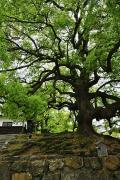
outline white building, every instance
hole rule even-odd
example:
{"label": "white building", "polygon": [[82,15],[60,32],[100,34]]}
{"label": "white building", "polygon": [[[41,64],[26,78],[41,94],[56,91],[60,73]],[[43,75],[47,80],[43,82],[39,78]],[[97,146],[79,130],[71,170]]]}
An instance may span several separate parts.
{"label": "white building", "polygon": [[27,122],[22,122],[21,120],[21,122],[17,120],[13,120],[2,117],[0,117],[0,127],[8,127],[9,126],[10,127],[15,126],[13,127],[18,126],[23,126],[23,127],[27,126]]}

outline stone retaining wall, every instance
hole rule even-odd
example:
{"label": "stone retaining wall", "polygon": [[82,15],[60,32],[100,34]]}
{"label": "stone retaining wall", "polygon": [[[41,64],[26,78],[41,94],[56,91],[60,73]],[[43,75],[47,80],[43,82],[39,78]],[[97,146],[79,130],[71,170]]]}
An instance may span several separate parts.
{"label": "stone retaining wall", "polygon": [[120,180],[120,157],[118,156],[109,155],[108,157],[100,159],[101,158],[95,157],[88,157],[68,156],[64,157],[52,156],[43,156],[39,157],[35,156],[27,157],[22,157],[22,158],[18,156],[14,157],[11,158],[13,159],[7,159],[1,160],[0,165],[0,180]]}

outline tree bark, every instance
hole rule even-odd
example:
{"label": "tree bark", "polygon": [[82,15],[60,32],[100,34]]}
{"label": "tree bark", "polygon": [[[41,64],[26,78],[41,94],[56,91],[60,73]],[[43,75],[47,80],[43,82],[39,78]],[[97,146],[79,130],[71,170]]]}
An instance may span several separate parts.
{"label": "tree bark", "polygon": [[83,116],[83,113],[79,112],[77,118],[78,125],[77,132],[80,134],[87,135],[91,135],[96,134],[96,133],[93,128],[92,123],[92,119],[89,115],[88,113],[87,115],[87,111]]}
{"label": "tree bark", "polygon": [[90,101],[89,94],[88,80],[84,74],[82,74],[80,79],[78,87],[77,85],[75,90],[76,98],[76,102],[78,109],[77,121],[78,125],[78,133],[86,135],[96,134],[94,130],[92,125],[93,115],[93,111],[94,109]]}

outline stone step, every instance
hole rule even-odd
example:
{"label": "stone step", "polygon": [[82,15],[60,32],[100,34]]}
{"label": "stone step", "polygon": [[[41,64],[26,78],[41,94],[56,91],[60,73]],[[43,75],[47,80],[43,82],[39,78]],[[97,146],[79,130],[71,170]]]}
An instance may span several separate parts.
{"label": "stone step", "polygon": [[8,143],[8,141],[0,141],[0,149],[3,148],[5,148]]}
{"label": "stone step", "polygon": [[14,138],[14,135],[0,135],[0,149],[7,147],[6,146],[9,142],[10,141]]}

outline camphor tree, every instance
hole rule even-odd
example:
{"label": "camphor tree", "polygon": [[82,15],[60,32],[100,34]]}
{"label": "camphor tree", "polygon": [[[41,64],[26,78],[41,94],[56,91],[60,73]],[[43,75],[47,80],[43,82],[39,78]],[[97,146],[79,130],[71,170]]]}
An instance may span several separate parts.
{"label": "camphor tree", "polygon": [[1,66],[0,70],[1,74],[5,73],[14,77],[27,88],[28,87],[27,95],[31,96],[38,93],[42,90],[46,93],[49,108],[54,108],[59,110],[65,108],[70,111],[77,125],[78,132],[89,135],[93,135],[94,133],[92,123],[93,119],[99,120],[104,119],[108,120],[110,128],[112,125],[112,117],[119,117],[120,111],[120,98],[119,93],[120,77],[120,53],[119,49],[120,45],[120,19],[120,4],[115,0],[55,0],[5,0],[0,2],[1,6],[1,24],[0,35],[1,39],[0,44],[0,62]]}

